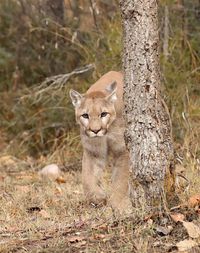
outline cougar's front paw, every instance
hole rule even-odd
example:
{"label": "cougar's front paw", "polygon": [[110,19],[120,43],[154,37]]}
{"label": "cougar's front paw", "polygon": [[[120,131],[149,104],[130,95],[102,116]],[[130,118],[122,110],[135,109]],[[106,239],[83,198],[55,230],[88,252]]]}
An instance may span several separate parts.
{"label": "cougar's front paw", "polygon": [[116,214],[123,215],[127,215],[131,213],[132,212],[132,208],[131,204],[130,199],[126,196],[122,198],[121,199],[121,195],[120,197],[115,195],[111,195],[110,200],[109,198],[109,203],[115,212]]}
{"label": "cougar's front paw", "polygon": [[107,198],[105,192],[101,191],[102,192],[98,192],[88,193],[86,195],[87,201],[92,205],[96,207],[97,206],[105,205],[106,204],[106,200]]}

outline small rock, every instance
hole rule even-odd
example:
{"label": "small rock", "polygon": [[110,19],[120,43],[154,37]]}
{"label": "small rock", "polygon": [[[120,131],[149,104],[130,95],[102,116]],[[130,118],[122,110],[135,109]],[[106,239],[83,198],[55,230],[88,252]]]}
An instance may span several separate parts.
{"label": "small rock", "polygon": [[156,231],[159,235],[163,236],[167,236],[166,235],[170,234],[173,229],[173,228],[174,227],[170,226],[165,227],[159,226],[156,227]]}
{"label": "small rock", "polygon": [[55,180],[57,178],[61,175],[61,172],[59,168],[56,164],[52,164],[45,166],[43,169],[38,172],[39,175],[45,178],[47,178]]}

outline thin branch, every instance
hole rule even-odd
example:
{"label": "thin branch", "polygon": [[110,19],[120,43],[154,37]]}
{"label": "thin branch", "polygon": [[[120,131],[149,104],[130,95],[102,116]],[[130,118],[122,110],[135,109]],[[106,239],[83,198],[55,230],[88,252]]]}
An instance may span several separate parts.
{"label": "thin branch", "polygon": [[97,19],[95,7],[96,7],[96,2],[93,0],[88,1],[90,2],[91,9],[94,21],[95,26],[97,30],[98,32],[99,30]]}
{"label": "thin branch", "polygon": [[95,68],[94,64],[89,64],[85,66],[84,67],[78,68],[69,73],[65,74],[60,74],[55,76],[47,77],[40,85],[36,87],[31,90],[30,94],[23,96],[20,99],[22,100],[31,96],[39,97],[38,100],[40,100],[41,95],[46,92],[52,89],[61,90],[63,87],[71,77],[85,73]]}

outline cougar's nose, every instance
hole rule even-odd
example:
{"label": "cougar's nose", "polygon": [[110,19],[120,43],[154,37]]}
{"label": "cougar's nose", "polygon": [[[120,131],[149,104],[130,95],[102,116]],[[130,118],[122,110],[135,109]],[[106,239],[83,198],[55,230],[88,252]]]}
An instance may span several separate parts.
{"label": "cougar's nose", "polygon": [[96,134],[102,129],[95,130],[97,129],[93,130],[91,129],[92,132]]}

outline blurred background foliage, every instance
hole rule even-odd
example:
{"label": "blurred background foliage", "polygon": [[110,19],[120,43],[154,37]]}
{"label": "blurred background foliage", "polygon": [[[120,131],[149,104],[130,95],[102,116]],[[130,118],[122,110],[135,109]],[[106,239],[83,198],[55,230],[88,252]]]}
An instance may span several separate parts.
{"label": "blurred background foliage", "polygon": [[[122,40],[121,22],[118,6],[118,1],[112,0],[28,0],[1,0],[0,5],[0,135],[0,151],[9,153],[19,157],[34,156],[32,157],[49,156],[53,159],[60,159],[64,164],[67,157],[78,158],[80,149],[78,130],[74,121],[74,112],[68,94],[69,88],[73,88],[83,92],[98,78],[108,70],[121,70]],[[200,0],[161,0],[159,8],[161,51],[161,65],[163,89],[163,95],[169,107],[173,124],[173,130],[176,148],[196,157],[200,157],[200,63]],[[92,63],[95,68],[82,74],[73,75],[64,85],[56,82],[49,86],[39,85],[48,77],[68,73]]]}

